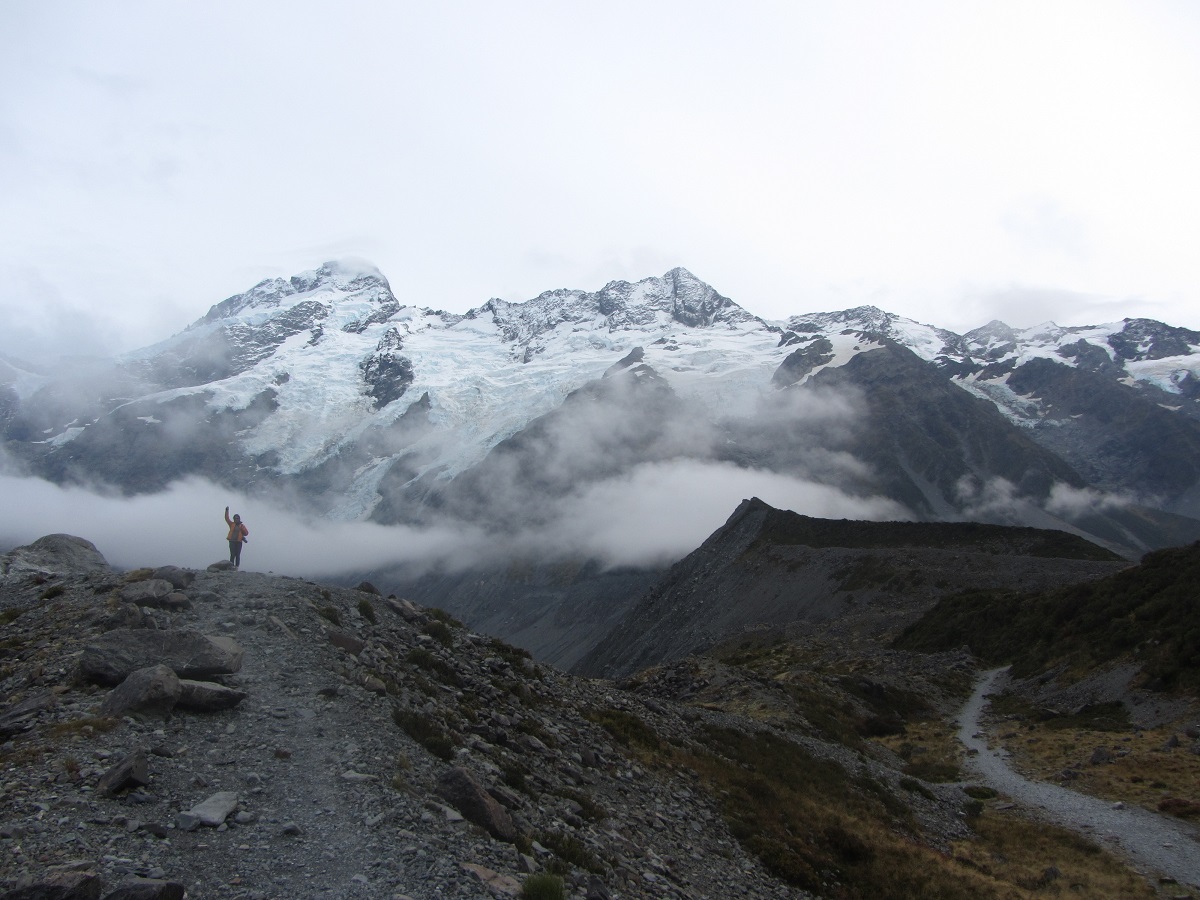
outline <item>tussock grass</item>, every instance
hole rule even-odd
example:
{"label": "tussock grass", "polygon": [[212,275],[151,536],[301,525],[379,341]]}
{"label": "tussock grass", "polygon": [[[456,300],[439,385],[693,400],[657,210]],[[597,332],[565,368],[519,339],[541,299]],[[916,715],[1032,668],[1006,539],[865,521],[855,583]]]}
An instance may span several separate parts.
{"label": "tussock grass", "polygon": [[378,620],[377,614],[369,599],[364,597],[359,600],[357,606],[359,612],[362,617],[372,624],[377,624]]}
{"label": "tussock grass", "polygon": [[444,761],[449,761],[454,757],[455,744],[448,732],[432,717],[416,710],[393,707],[392,712],[393,720],[402,731],[432,754]]}
{"label": "tussock grass", "polygon": [[954,843],[950,865],[965,873],[971,873],[993,886],[992,896],[1028,898],[1052,896],[1107,898],[1154,898],[1157,892],[1144,878],[1090,841],[1064,829],[1025,820],[1015,814],[991,810],[971,824],[977,838]]}
{"label": "tussock grass", "polygon": [[24,607],[14,607],[0,611],[0,625],[7,625],[14,621],[29,610]]}
{"label": "tussock grass", "polygon": [[[1030,777],[1050,781],[1058,780],[1065,769],[1079,774],[1069,782],[1072,788],[1103,799],[1140,805],[1149,809],[1177,815],[1186,808],[1179,804],[1161,805],[1169,798],[1200,801],[1200,756],[1189,751],[1190,740],[1184,738],[1180,747],[1167,748],[1168,741],[1175,732],[1171,727],[1115,732],[1107,730],[1064,728],[1055,719],[1043,722],[1029,721],[1018,723],[1003,721],[989,728],[993,743],[1000,743],[1010,754],[1016,767]],[[1111,762],[1094,765],[1089,762],[1096,748],[1104,748],[1112,757]]]}
{"label": "tussock grass", "polygon": [[564,900],[565,895],[564,879],[556,875],[541,873],[528,876],[523,882],[518,896],[523,900]]}

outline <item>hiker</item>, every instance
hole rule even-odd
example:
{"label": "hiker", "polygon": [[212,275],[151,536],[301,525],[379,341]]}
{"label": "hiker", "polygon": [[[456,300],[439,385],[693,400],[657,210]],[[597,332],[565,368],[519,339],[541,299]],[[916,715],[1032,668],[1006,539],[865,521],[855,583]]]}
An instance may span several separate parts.
{"label": "hiker", "polygon": [[240,568],[240,559],[242,544],[246,542],[248,537],[248,529],[241,520],[240,515],[236,514],[231,519],[229,513],[229,507],[225,506],[225,520],[229,528],[227,537],[229,545],[229,561],[236,568]]}

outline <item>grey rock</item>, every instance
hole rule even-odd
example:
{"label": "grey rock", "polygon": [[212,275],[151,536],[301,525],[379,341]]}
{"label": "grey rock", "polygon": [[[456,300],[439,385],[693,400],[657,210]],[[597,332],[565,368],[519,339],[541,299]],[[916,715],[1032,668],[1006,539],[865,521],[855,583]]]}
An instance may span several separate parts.
{"label": "grey rock", "polygon": [[99,900],[102,889],[101,879],[93,872],[68,871],[52,873],[27,886],[13,889],[0,896],[0,900]]}
{"label": "grey rock", "polygon": [[158,567],[153,573],[153,577],[157,579],[162,579],[171,583],[174,588],[182,590],[188,587],[196,577],[194,572],[171,565]]}
{"label": "grey rock", "polygon": [[247,692],[215,683],[190,679],[180,679],[181,690],[177,705],[181,708],[198,712],[210,712],[233,708],[248,696]]}
{"label": "grey rock", "polygon": [[161,663],[167,665],[181,678],[200,678],[237,672],[241,667],[243,651],[231,638],[224,636],[209,636],[190,629],[173,630],[119,629],[101,635],[85,646],[79,664],[80,675],[86,680],[110,684],[121,683],[132,671]]}
{"label": "grey rock", "polygon": [[1111,763],[1113,759],[1112,753],[1106,747],[1096,747],[1090,758],[1090,765],[1099,765]]}
{"label": "grey rock", "polygon": [[73,574],[88,574],[109,571],[109,564],[93,543],[82,538],[60,533],[45,536],[28,545],[15,548],[0,558],[0,574],[16,574],[26,572],[44,572],[62,575]]}
{"label": "grey rock", "polygon": [[43,711],[51,708],[57,704],[56,696],[49,692],[42,692],[4,709],[0,714],[0,738],[6,738],[21,732],[30,727],[38,715]]}
{"label": "grey rock", "polygon": [[101,714],[107,716],[119,716],[127,712],[134,712],[164,716],[174,708],[181,695],[180,680],[170,667],[160,664],[136,670],[128,675],[104,700],[100,708]]}
{"label": "grey rock", "polygon": [[141,628],[144,624],[145,618],[139,606],[133,603],[126,602],[121,604],[101,621],[102,630],[109,631],[122,628],[129,629]]}
{"label": "grey rock", "polygon": [[179,814],[177,823],[182,830],[191,831],[201,826],[217,827],[224,823],[225,819],[235,810],[238,804],[238,794],[233,791],[223,791],[215,794],[185,812]]}
{"label": "grey rock", "polygon": [[171,593],[175,589],[171,582],[161,579],[150,578],[146,580],[134,582],[123,586],[118,593],[121,600],[143,606],[158,607],[160,599]]}
{"label": "grey rock", "polygon": [[97,792],[102,796],[111,796],[127,788],[147,786],[150,782],[147,757],[143,751],[138,750],[129,754],[102,775],[97,785]]}
{"label": "grey rock", "polygon": [[454,807],[469,821],[487,830],[493,837],[510,842],[517,840],[518,832],[509,814],[486,790],[470,771],[461,767],[452,767],[438,780],[437,793]]}
{"label": "grey rock", "polygon": [[365,649],[366,645],[364,641],[346,632],[336,629],[331,628],[326,630],[326,635],[329,642],[340,649],[344,650],[352,655],[357,655]]}

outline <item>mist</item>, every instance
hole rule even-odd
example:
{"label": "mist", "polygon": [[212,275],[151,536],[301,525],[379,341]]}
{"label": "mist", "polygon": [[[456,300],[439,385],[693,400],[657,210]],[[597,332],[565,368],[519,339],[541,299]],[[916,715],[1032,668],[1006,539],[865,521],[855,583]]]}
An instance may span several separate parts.
{"label": "mist", "polygon": [[887,500],[855,497],[829,485],[770,472],[695,460],[640,464],[621,476],[592,483],[548,505],[539,523],[498,530],[448,520],[419,526],[322,519],[290,509],[283,492],[276,498],[248,497],[197,477],[180,480],[159,493],[129,497],[100,488],[62,487],[40,479],[0,474],[0,491],[7,509],[21,511],[0,523],[0,549],[27,544],[46,534],[65,533],[91,540],[111,564],[121,569],[171,564],[198,569],[227,558],[223,507],[241,515],[251,534],[242,556],[243,569],[303,577],[334,577],[400,567],[415,575],[434,568],[449,571],[504,563],[516,557],[536,560],[595,559],[608,566],[652,566],[670,563],[695,549],[724,522],[743,499],[755,496],[774,506],[816,516],[835,518],[901,519],[911,517],[902,507]]}

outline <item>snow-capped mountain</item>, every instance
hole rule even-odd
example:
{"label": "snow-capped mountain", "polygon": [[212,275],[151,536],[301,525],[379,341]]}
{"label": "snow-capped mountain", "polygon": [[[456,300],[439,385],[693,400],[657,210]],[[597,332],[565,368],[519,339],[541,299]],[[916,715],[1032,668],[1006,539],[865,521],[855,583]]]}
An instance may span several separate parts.
{"label": "snow-capped mountain", "polygon": [[[765,322],[681,268],[634,283],[614,282],[597,291],[554,290],[521,304],[493,300],[460,316],[398,300],[386,278],[370,264],[342,260],[290,278],[269,280],[215,305],[187,329],[78,382],[56,381],[17,367],[0,367],[0,419],[5,449],[31,472],[60,481],[108,481],[129,492],[154,491],[190,473],[251,492],[287,485],[313,509],[333,518],[420,523],[449,517],[494,523],[540,516],[539,508],[602,483],[682,459],[772,473],[827,488],[877,517],[1002,517],[1051,526],[1069,519],[1087,532],[1135,548],[1163,542],[1189,529],[1165,514],[1200,515],[1200,333],[1138,318],[1095,327],[1013,329],[997,321],[962,336],[868,306]],[[1112,525],[1111,510],[1134,503],[1158,513],[1140,513],[1139,525]],[[1078,525],[1081,516],[1107,516],[1106,525]]]}

